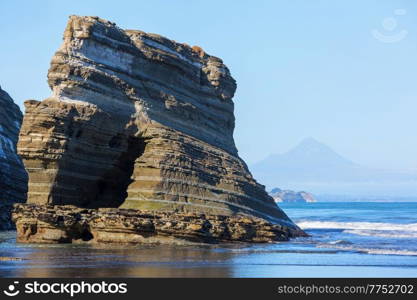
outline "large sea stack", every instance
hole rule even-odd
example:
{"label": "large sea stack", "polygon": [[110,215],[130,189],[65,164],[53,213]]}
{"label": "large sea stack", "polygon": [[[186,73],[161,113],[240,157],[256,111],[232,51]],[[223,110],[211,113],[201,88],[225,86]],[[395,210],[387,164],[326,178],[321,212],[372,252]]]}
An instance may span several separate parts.
{"label": "large sea stack", "polygon": [[17,154],[16,147],[20,128],[23,116],[18,106],[14,103],[12,98],[4,91],[0,88],[0,230],[5,230],[13,228],[13,223],[11,222],[10,213],[13,203],[18,202],[23,202],[26,200],[27,185],[27,174],[21,160]]}
{"label": "large sea stack", "polygon": [[29,175],[28,205],[17,206],[14,216],[17,225],[19,241],[54,242],[72,242],[78,240],[130,242],[165,239],[175,237],[201,241],[273,241],[304,234],[291,221],[266,192],[264,187],[254,180],[243,160],[239,158],[233,137],[235,123],[233,97],[237,85],[221,59],[207,54],[199,47],[178,43],[158,35],[135,30],[122,30],[113,23],[96,17],[71,16],[64,34],[64,42],[52,59],[47,79],[53,94],[42,102],[28,99],[18,147]]}

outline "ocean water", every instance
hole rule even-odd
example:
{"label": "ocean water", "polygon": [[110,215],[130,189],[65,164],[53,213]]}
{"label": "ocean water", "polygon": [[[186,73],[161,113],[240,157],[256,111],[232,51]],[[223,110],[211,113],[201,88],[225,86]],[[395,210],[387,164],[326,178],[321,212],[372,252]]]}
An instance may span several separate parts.
{"label": "ocean water", "polygon": [[417,277],[417,203],[364,203],[359,202],[329,203],[285,203],[280,205],[295,222],[309,233],[311,237],[294,239],[289,242],[255,245],[243,244],[239,245],[183,246],[168,247],[164,246],[129,246],[121,245],[105,246],[83,245],[36,245],[15,243],[15,232],[11,231],[0,233],[0,257],[12,257],[17,260],[0,261],[0,277]]}

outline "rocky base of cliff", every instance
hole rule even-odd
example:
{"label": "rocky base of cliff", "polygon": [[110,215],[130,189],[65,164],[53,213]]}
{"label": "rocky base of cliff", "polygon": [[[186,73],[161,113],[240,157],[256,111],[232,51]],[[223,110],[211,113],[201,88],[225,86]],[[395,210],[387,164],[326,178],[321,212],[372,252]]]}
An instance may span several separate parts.
{"label": "rocky base of cliff", "polygon": [[244,216],[230,216],[208,215],[195,213],[161,212],[114,208],[85,209],[72,206],[51,206],[28,204],[15,204],[12,214],[12,219],[16,223],[17,235],[17,241],[23,243],[76,243],[80,242],[99,243],[129,243],[133,244],[150,243],[160,243],[171,244],[187,242],[206,243],[248,242],[263,243],[278,241],[286,241],[292,237],[307,236],[302,230],[270,223],[262,219]]}

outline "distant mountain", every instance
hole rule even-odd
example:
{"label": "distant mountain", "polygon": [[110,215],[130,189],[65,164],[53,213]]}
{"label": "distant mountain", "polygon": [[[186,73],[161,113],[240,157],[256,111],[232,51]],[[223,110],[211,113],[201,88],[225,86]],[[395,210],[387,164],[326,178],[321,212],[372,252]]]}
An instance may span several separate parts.
{"label": "distant mountain", "polygon": [[295,147],[287,152],[282,154],[274,154],[259,162],[251,166],[250,168],[255,177],[263,184],[270,188],[278,186],[282,188],[297,190],[306,190],[316,193],[333,193],[376,194],[410,195],[410,193],[417,196],[417,173],[368,168],[357,164],[337,153],[328,146],[312,138],[305,139]]}
{"label": "distant mountain", "polygon": [[312,138],[305,139],[295,147],[289,151],[283,154],[275,154],[271,155],[264,160],[254,165],[254,168],[258,171],[270,170],[272,168],[286,168],[294,170],[300,169],[304,170],[307,168],[319,169],[336,168],[354,168],[356,165],[351,161],[338,154],[325,144],[319,142]]}

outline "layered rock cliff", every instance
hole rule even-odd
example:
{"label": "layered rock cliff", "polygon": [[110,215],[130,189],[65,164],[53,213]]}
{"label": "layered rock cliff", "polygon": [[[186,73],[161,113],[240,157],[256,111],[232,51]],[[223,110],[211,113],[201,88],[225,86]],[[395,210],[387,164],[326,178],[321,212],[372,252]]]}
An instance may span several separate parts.
{"label": "layered rock cliff", "polygon": [[11,97],[4,91],[0,88],[0,230],[11,229],[13,225],[10,218],[10,212],[13,202],[22,202],[26,200],[27,184],[27,174],[21,160],[17,154],[16,146],[18,138],[19,131],[23,116],[18,106],[13,101]]}
{"label": "layered rock cliff", "polygon": [[261,218],[293,229],[297,228],[266,192],[253,178],[244,162],[238,156],[233,137],[235,123],[233,97],[237,85],[221,59],[207,54],[199,47],[178,43],[158,35],[132,30],[122,30],[113,23],[94,17],[71,16],[64,34],[64,42],[52,59],[47,79],[53,95],[41,102],[33,100],[25,101],[26,110],[18,147],[29,175],[28,202],[33,204],[68,205],[89,208],[112,207],[185,213],[202,213],[214,215],[247,215]]}

